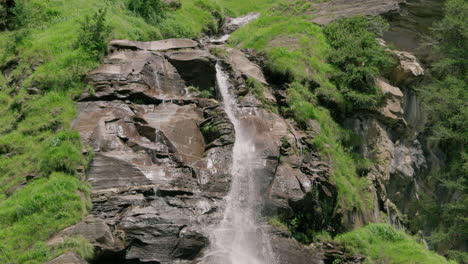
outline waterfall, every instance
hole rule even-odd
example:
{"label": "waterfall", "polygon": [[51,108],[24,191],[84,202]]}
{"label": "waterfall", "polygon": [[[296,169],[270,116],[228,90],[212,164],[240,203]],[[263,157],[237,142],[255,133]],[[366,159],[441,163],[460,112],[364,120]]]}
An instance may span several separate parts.
{"label": "waterfall", "polygon": [[222,221],[216,227],[209,231],[210,247],[206,256],[208,263],[219,264],[271,264],[275,263],[268,236],[264,226],[260,225],[259,218],[262,204],[261,193],[254,173],[265,166],[264,161],[256,152],[252,136],[247,133],[241,119],[242,110],[238,108],[236,98],[228,91],[231,86],[228,75],[219,63],[216,66],[218,87],[223,99],[226,112],[235,129],[235,141],[233,151],[233,162],[230,169],[232,177],[231,189],[225,199],[226,205]]}

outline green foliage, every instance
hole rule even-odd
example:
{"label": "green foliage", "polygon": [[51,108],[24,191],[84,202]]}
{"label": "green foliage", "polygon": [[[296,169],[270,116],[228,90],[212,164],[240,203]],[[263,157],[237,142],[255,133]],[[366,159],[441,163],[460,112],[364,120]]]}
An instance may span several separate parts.
{"label": "green foliage", "polygon": [[7,29],[11,29],[13,25],[12,25],[15,18],[15,15],[13,11],[14,9],[15,4],[14,0],[4,0],[0,5],[0,31]]}
{"label": "green foliage", "polygon": [[101,9],[96,12],[93,16],[85,16],[84,20],[80,26],[80,30],[78,34],[78,46],[84,49],[85,53],[89,55],[98,59],[106,53],[107,49],[107,42],[106,42],[110,29],[106,24],[106,10]]}
{"label": "green foliage", "polygon": [[142,17],[149,23],[153,25],[158,25],[165,18],[168,7],[163,1],[159,0],[130,0],[128,5],[128,9],[134,12]]}
{"label": "green foliage", "polygon": [[194,93],[197,97],[204,98],[214,98],[215,93],[215,89],[214,87],[204,88],[206,89],[201,89],[198,87],[193,86],[189,86],[188,88],[189,92]]}
{"label": "green foliage", "polygon": [[[348,153],[342,144],[346,134],[342,128],[334,121],[326,108],[318,106],[319,98],[339,106],[344,104],[343,94],[329,80],[338,73],[335,68],[328,63],[327,59],[335,50],[328,44],[326,36],[321,28],[309,22],[310,18],[307,14],[309,7],[307,1],[279,1],[274,7],[262,13],[261,17],[233,33],[229,41],[233,45],[244,48],[251,48],[264,53],[266,57],[266,67],[269,74],[276,77],[280,76],[278,83],[289,82],[287,89],[287,99],[288,107],[282,108],[281,113],[287,117],[293,117],[300,126],[306,128],[308,119],[316,119],[320,124],[323,130],[312,142],[325,158],[331,161],[333,169],[333,179],[336,183],[338,190],[338,206],[344,210],[351,210],[355,208],[368,211],[373,203],[372,198],[367,196],[369,183],[366,179],[357,177],[357,169],[352,155]],[[375,38],[371,45],[377,45]],[[296,233],[309,233],[305,230]],[[373,35],[366,31],[368,36]],[[313,232],[318,228],[312,228]],[[310,235],[306,234],[307,240]]]}
{"label": "green foliage", "polygon": [[468,154],[466,148],[468,141],[468,112],[467,77],[468,35],[467,22],[468,2],[461,0],[448,0],[446,3],[445,16],[434,28],[435,37],[439,42],[435,49],[437,59],[430,71],[433,77],[431,81],[418,89],[421,100],[429,118],[426,131],[430,143],[442,149],[446,154],[446,168],[428,178],[425,193],[421,194],[422,199],[417,202],[418,214],[412,224],[413,229],[421,229],[430,234],[429,239],[430,245],[443,254],[447,254],[452,258],[464,263],[468,262],[468,255],[462,251],[466,250],[468,238],[468,220],[466,216],[468,209]]}
{"label": "green foliage", "polygon": [[334,240],[340,243],[349,251],[354,254],[358,253],[363,254],[367,257],[365,263],[381,263],[404,264],[408,263],[421,264],[428,264],[449,263],[446,259],[428,250],[420,243],[402,231],[398,231],[386,224],[371,224],[367,226],[338,236]]}
{"label": "green foliage", "polygon": [[5,263],[10,263],[14,260],[29,247],[46,239],[52,234],[60,230],[77,222],[81,219],[83,209],[85,206],[78,192],[83,192],[88,195],[89,188],[73,176],[60,173],[54,173],[49,177],[35,180],[16,192],[6,200],[0,202],[0,262]]}
{"label": "green foliage", "polygon": [[75,236],[73,237],[66,237],[62,243],[52,246],[48,246],[44,243],[40,242],[35,244],[31,249],[27,251],[22,253],[17,257],[18,263],[42,263],[53,259],[67,252],[74,252],[79,255],[82,259],[91,260],[94,256],[94,246],[82,236]]}
{"label": "green foliage", "polygon": [[271,217],[268,222],[270,225],[280,229],[283,230],[287,231],[289,229],[287,224],[283,222],[283,220],[277,217]]}
{"label": "green foliage", "polygon": [[468,28],[466,27],[467,19],[466,15],[468,11],[468,3],[463,0],[447,0],[445,7],[445,15],[442,21],[435,24],[434,30],[435,36],[439,41],[437,48],[440,55],[439,61],[435,65],[437,71],[439,76],[452,75],[462,78],[467,78],[468,62],[466,58],[468,57]]}
{"label": "green foliage", "polygon": [[332,118],[328,110],[324,107],[316,106],[316,97],[307,87],[300,83],[294,82],[289,87],[287,101],[289,105],[288,112],[289,110],[297,123],[305,128],[309,119],[314,119],[318,121],[321,127],[320,133],[314,138],[313,143],[317,150],[321,152],[324,158],[330,159],[333,169],[333,177],[338,189],[338,203],[340,208],[347,209],[358,208],[365,211],[368,207],[364,205],[373,204],[372,199],[364,195],[370,183],[364,178],[357,177],[357,170],[353,154],[347,152],[343,145],[343,141],[348,138],[349,133],[340,127]]}
{"label": "green foliage", "polygon": [[353,107],[362,108],[375,108],[383,102],[383,94],[375,84],[375,78],[380,74],[383,69],[392,64],[391,56],[376,41],[376,34],[370,30],[382,32],[387,26],[383,19],[360,17],[358,16],[346,19],[338,20],[329,24],[324,31],[331,46],[333,47],[334,51],[330,53],[329,60],[338,70],[334,74],[333,79],[339,89],[347,100]]}
{"label": "green foliage", "polygon": [[81,154],[81,150],[80,135],[76,132],[63,131],[56,134],[46,145],[44,150],[41,154],[39,164],[41,172],[47,175],[55,171],[65,172],[73,175],[79,166],[84,166],[86,161]]}
{"label": "green foliage", "polygon": [[308,17],[304,16],[288,16],[275,9],[271,9],[259,18],[233,33],[230,39],[230,43],[244,48],[251,48],[264,53],[267,57],[266,66],[268,71],[273,75],[284,76],[285,81],[305,81],[314,82],[319,84],[327,89],[334,89],[334,86],[327,80],[333,70],[326,60],[329,49],[326,39],[320,27],[312,24],[308,21]]}

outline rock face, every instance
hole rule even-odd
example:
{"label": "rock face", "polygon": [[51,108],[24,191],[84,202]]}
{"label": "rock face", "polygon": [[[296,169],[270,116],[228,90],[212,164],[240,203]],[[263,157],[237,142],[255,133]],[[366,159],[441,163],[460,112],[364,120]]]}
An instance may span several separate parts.
{"label": "rock face", "polygon": [[74,253],[68,252],[50,261],[45,263],[46,264],[88,264],[88,262],[87,262]]}
{"label": "rock face", "polygon": [[[214,86],[214,71],[213,57],[204,50],[198,48],[198,43],[190,40],[169,40],[146,43],[123,41],[114,41],[110,44],[113,51],[106,59],[105,64],[88,75],[87,80],[94,88],[94,93],[84,93],[78,104],[79,114],[72,126],[81,133],[84,144],[92,147],[95,154],[88,173],[88,178],[93,187],[93,215],[103,220],[112,233],[112,238],[123,242],[123,247],[106,248],[111,239],[102,245],[95,243],[103,252],[98,258],[97,262],[123,255],[124,259],[144,262],[173,263],[177,260],[187,262],[196,258],[207,243],[201,228],[219,219],[220,215],[218,208],[229,186],[228,164],[230,164],[234,131],[217,100],[196,98],[191,95],[187,88],[190,84],[203,81],[206,86]],[[82,233],[86,233],[88,229],[75,226]]]}
{"label": "rock face", "polygon": [[430,35],[430,29],[433,23],[439,20],[443,17],[444,1],[432,0],[406,0],[400,4],[400,8],[399,12],[386,13],[386,17],[389,21],[390,25],[389,30],[384,35],[384,39],[398,48],[398,49],[416,54],[419,59],[426,60],[429,55],[428,49],[420,48],[422,43],[424,42],[424,36]]}
{"label": "rock face", "polygon": [[[374,161],[375,165],[368,172],[367,177],[373,182],[376,189],[376,194],[380,203],[380,209],[387,213],[389,223],[401,228],[405,220],[402,213],[406,213],[405,199],[417,199],[416,193],[419,181],[418,176],[430,167],[425,157],[424,147],[420,140],[419,135],[424,127],[425,119],[415,96],[409,86],[420,79],[424,74],[424,70],[414,56],[410,53],[398,51],[392,51],[399,61],[394,69],[389,75],[387,80],[377,78],[376,83],[386,95],[386,103],[374,113],[369,114],[357,113],[355,118],[350,118],[346,125],[361,137],[361,144],[358,149],[364,157]],[[398,85],[401,89],[393,85]]]}
{"label": "rock face", "polygon": [[[78,104],[79,115],[71,126],[80,132],[84,145],[95,153],[88,172],[88,179],[92,186],[92,215],[80,223],[61,232],[51,244],[66,236],[82,235],[95,245],[98,253],[94,263],[203,263],[204,250],[208,247],[207,228],[216,225],[223,217],[224,197],[230,188],[231,177],[229,169],[232,162],[232,151],[235,133],[221,103],[214,98],[209,99],[199,98],[190,92],[189,86],[207,88],[216,87],[216,58],[207,51],[211,49],[191,40],[174,39],[147,43],[119,40],[110,42],[111,52],[102,66],[88,74],[87,81],[94,88],[80,96]],[[336,188],[329,180],[330,166],[321,160],[308,143],[317,131],[300,131],[295,124],[268,110],[247,88],[247,78],[253,78],[264,84],[269,100],[275,101],[260,67],[249,60],[245,53],[229,48],[223,64],[230,73],[230,80],[234,85],[239,106],[243,109],[240,118],[252,138],[253,145],[265,161],[266,166],[256,174],[264,201],[264,214],[292,216],[296,212],[309,209],[317,219],[318,225],[324,225],[333,215],[314,197],[318,197],[333,207],[336,203]],[[273,247],[277,248],[282,263],[302,264],[317,256],[318,264],[322,255],[300,244],[287,235],[272,231]]]}
{"label": "rock face", "polygon": [[321,25],[325,25],[337,19],[360,15],[372,15],[374,16],[392,13],[398,13],[400,10],[400,4],[404,2],[403,0],[360,0],[354,1],[338,0],[331,1],[319,4],[314,4],[314,9],[315,7],[313,22]]}

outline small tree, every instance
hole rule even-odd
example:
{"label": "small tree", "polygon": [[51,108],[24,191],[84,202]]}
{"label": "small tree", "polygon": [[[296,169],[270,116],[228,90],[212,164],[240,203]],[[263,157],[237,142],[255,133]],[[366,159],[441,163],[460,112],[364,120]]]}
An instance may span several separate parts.
{"label": "small tree", "polygon": [[97,59],[101,57],[107,50],[107,46],[106,39],[109,33],[110,33],[110,29],[108,25],[106,25],[106,10],[99,9],[93,16],[86,16],[84,21],[81,24],[80,30],[78,36],[78,46],[84,50],[92,57]]}
{"label": "small tree", "polygon": [[139,15],[145,19],[149,23],[155,25],[159,23],[166,17],[166,13],[168,8],[167,4],[166,4],[160,0],[130,0],[128,5],[128,9]]}

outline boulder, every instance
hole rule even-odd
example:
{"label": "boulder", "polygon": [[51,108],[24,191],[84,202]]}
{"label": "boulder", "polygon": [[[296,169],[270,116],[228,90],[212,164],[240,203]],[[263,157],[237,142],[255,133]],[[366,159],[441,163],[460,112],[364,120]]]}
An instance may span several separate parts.
{"label": "boulder", "polygon": [[397,13],[400,9],[400,4],[404,2],[403,0],[358,0],[354,1],[340,0],[334,0],[317,4],[313,4],[314,9],[312,22],[321,25],[326,25],[340,18],[346,18],[359,15],[371,15],[373,16],[390,14],[391,13]]}
{"label": "boulder", "polygon": [[243,74],[258,81],[263,84],[267,84],[266,80],[262,71],[260,67],[256,64],[252,62],[238,49],[228,48],[227,50],[228,54],[229,62],[233,67],[237,71],[241,74]]}
{"label": "boulder", "polygon": [[396,85],[406,86],[412,83],[419,78],[423,76],[425,72],[423,68],[417,59],[414,55],[408,52],[399,51],[393,50],[393,53],[397,58],[399,62],[397,66],[393,71],[392,80]]}
{"label": "boulder", "polygon": [[157,51],[161,51],[177,49],[191,48],[195,48],[199,45],[196,41],[189,39],[167,39],[163,40],[147,42],[143,42],[126,40],[114,40],[109,43],[110,51],[117,50],[140,50]]}
{"label": "boulder", "polygon": [[72,252],[68,252],[50,261],[43,263],[46,264],[88,264],[88,262],[87,262],[80,257],[75,253]]}
{"label": "boulder", "polygon": [[403,94],[399,88],[391,85],[382,79],[376,79],[376,84],[381,90],[385,95],[386,99],[385,103],[382,107],[377,110],[380,118],[385,122],[391,124],[395,123],[400,122],[404,124],[406,123],[403,117],[404,113],[402,104],[403,102]]}
{"label": "boulder", "polygon": [[91,216],[89,216],[79,223],[73,226],[67,228],[62,231],[58,234],[52,239],[48,241],[48,244],[51,245],[59,244],[66,237],[78,236],[82,236],[95,246],[101,250],[107,250],[114,249],[119,246],[110,229],[108,225],[101,219]]}

